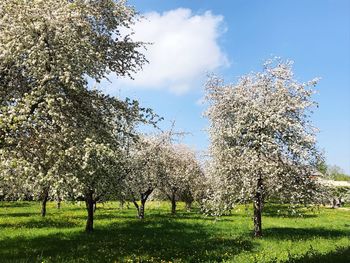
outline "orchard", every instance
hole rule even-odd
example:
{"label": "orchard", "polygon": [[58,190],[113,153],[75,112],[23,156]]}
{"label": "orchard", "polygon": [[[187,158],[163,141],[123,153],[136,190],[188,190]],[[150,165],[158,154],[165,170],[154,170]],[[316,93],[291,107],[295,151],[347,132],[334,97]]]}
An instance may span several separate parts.
{"label": "orchard", "polygon": [[[169,128],[165,125],[169,120],[162,112],[145,105],[139,99],[117,96],[115,92],[107,92],[101,85],[113,76],[132,82],[155,58],[146,56],[154,43],[135,39],[134,27],[146,19],[126,1],[103,0],[2,0],[0,6],[0,253],[2,262],[350,262],[349,204],[350,200],[350,186],[348,176],[326,164],[325,154],[318,143],[319,130],[313,123],[313,112],[322,106],[315,98],[319,78],[303,82],[295,73],[293,62],[279,58],[268,59],[258,72],[245,74],[233,83],[226,83],[222,77],[211,74],[202,87],[208,146],[204,151],[193,147],[190,123],[187,131],[174,124]],[[123,82],[119,82],[117,89],[124,90]]]}

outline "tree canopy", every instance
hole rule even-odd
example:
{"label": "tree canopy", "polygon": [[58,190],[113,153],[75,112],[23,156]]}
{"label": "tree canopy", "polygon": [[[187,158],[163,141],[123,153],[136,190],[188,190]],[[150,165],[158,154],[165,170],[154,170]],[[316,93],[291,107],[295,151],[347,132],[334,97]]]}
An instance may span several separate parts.
{"label": "tree canopy", "polygon": [[222,80],[216,77],[210,78],[206,85],[209,107],[206,113],[210,121],[210,131],[211,143],[210,150],[212,161],[210,173],[219,180],[217,193],[226,205],[220,207],[229,208],[238,201],[245,202],[250,200],[254,201],[255,221],[255,232],[256,236],[261,236],[261,213],[263,201],[267,199],[276,198],[292,202],[308,201],[316,183],[313,174],[321,156],[316,146],[316,130],[312,125],[309,117],[312,109],[317,104],[312,100],[313,88],[317,84],[317,79],[304,83],[300,83],[294,79],[291,61],[272,60],[266,62],[263,73],[250,74],[241,78],[236,85],[224,84]]}

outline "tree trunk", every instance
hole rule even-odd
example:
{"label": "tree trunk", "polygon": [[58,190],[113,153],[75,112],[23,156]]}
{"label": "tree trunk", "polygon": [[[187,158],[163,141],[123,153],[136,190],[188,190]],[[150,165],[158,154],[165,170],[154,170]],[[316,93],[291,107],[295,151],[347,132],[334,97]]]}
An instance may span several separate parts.
{"label": "tree trunk", "polygon": [[132,201],[134,204],[137,210],[139,219],[144,219],[145,208],[145,204],[148,198],[153,191],[153,189],[151,188],[146,191],[147,192],[141,193],[141,202],[140,207],[137,203],[135,198],[133,197]]}
{"label": "tree trunk", "polygon": [[86,232],[92,232],[93,230],[93,222],[94,208],[93,193],[94,192],[90,191],[86,194],[86,204],[88,215],[87,219],[86,228],[85,227]]}
{"label": "tree trunk", "polygon": [[141,204],[139,208],[139,217],[140,219],[144,219],[145,209],[145,204],[148,198],[151,194],[153,191],[152,187],[151,189],[150,187],[145,193],[141,194]]}
{"label": "tree trunk", "polygon": [[337,202],[335,198],[333,198],[332,203],[332,208],[334,209],[336,206]]}
{"label": "tree trunk", "polygon": [[43,194],[42,192],[42,197],[41,212],[41,216],[44,217],[46,216],[46,205],[48,200],[49,194],[48,196],[49,192],[49,189],[44,189]]}
{"label": "tree trunk", "polygon": [[140,213],[140,208],[135,199],[133,199],[133,203],[135,206],[137,210],[137,214],[139,217]]}
{"label": "tree trunk", "polygon": [[261,178],[259,178],[258,181],[257,185],[257,189],[254,200],[253,204],[254,208],[254,237],[262,237],[262,215],[263,195],[263,182]]}
{"label": "tree trunk", "polygon": [[61,199],[59,196],[57,199],[57,209],[60,209],[61,207]]}
{"label": "tree trunk", "polygon": [[172,193],[171,200],[171,214],[175,215],[176,213],[176,198],[175,193]]}
{"label": "tree trunk", "polygon": [[139,208],[139,219],[144,219],[144,215],[145,205],[147,199],[141,199],[141,204]]}
{"label": "tree trunk", "polygon": [[189,212],[191,211],[192,207],[192,202],[186,202],[185,207],[186,205],[186,211]]}

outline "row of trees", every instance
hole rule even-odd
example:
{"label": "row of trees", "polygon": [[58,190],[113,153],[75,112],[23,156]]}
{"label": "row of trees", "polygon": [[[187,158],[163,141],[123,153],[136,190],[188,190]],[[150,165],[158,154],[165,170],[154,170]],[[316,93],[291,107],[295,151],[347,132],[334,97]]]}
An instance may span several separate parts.
{"label": "row of trees", "polygon": [[194,151],[184,145],[172,143],[172,132],[164,133],[157,137],[144,138],[135,146],[138,148],[132,151],[129,158],[130,167],[125,181],[125,186],[124,199],[132,201],[138,212],[139,218],[144,218],[144,211],[146,202],[155,189],[160,190],[171,203],[171,211],[174,215],[176,211],[176,201],[179,200],[185,201],[189,209],[194,200],[200,193],[202,189],[200,186],[203,180],[203,172],[198,162]]}
{"label": "row of trees", "polygon": [[325,163],[320,163],[318,167],[318,170],[323,174],[324,174],[326,179],[338,181],[350,181],[350,176],[345,173],[339,166],[333,165],[328,165]]}
{"label": "row of trees", "polygon": [[136,16],[135,10],[122,1],[116,2],[112,0],[102,1],[21,1],[6,0],[0,2],[0,105],[1,109],[0,136],[1,182],[5,196],[14,196],[29,192],[34,198],[43,200],[42,215],[46,213],[46,202],[50,194],[62,198],[84,196],[88,210],[87,232],[93,229],[92,208],[95,196],[109,195],[125,175],[124,170],[127,153],[127,145],[135,143],[138,136],[135,129],[139,123],[155,124],[157,117],[151,110],[140,107],[136,101],[123,100],[103,94],[88,84],[94,81],[98,82],[112,72],[120,76],[129,75],[142,67],[146,60],[139,50],[145,44],[133,41],[127,36],[122,36],[120,30],[131,26]]}
{"label": "row of trees", "polygon": [[96,202],[112,199],[131,200],[137,208],[139,217],[143,218],[146,201],[155,188],[161,189],[172,202],[172,212],[175,213],[176,200],[187,195],[189,204],[193,198],[191,188],[201,171],[194,154],[188,147],[172,144],[171,134],[163,134],[155,138],[149,138],[141,135],[137,130],[139,123],[155,126],[159,118],[152,110],[140,107],[137,101],[122,101],[115,97],[108,96],[93,88],[90,83],[99,81],[112,72],[120,76],[128,76],[140,69],[146,60],[139,48],[145,47],[144,43],[132,41],[128,35],[122,36],[120,32],[130,27],[137,17],[135,10],[123,1],[116,2],[112,0],[102,1],[21,1],[5,0],[0,3],[0,159],[0,184],[2,198],[15,200],[26,199],[42,200],[42,216],[46,215],[46,204],[49,199],[72,200],[83,198],[86,202],[88,217],[86,227],[87,231],[93,231],[93,210]]}
{"label": "row of trees", "polygon": [[212,77],[206,85],[211,143],[209,157],[205,165],[200,165],[193,151],[183,145],[174,143],[172,131],[154,136],[144,136],[137,130],[140,124],[155,126],[160,119],[152,110],[141,107],[137,101],[122,100],[104,94],[92,87],[91,83],[100,81],[111,73],[121,76],[128,76],[140,69],[147,60],[140,51],[146,45],[120,33],[130,28],[137,17],[135,10],[123,1],[103,0],[50,1],[2,0],[0,5],[0,185],[3,197],[16,199],[29,198],[42,200],[42,215],[46,214],[46,203],[49,198],[64,200],[85,199],[88,215],[86,230],[93,231],[94,205],[98,202],[115,199],[133,202],[140,218],[144,218],[145,204],[155,189],[160,189],[172,203],[172,213],[176,212],[176,200],[184,200],[189,207],[193,200],[199,200],[204,211],[211,214],[220,215],[238,203],[254,202],[254,236],[262,236],[261,216],[264,202],[275,198],[285,202],[306,204],[315,201],[320,188],[313,174],[322,157],[316,147],[315,131],[309,120],[309,110],[316,104],[311,100],[316,80],[301,84],[294,80],[290,62],[276,60],[265,64],[263,72],[242,77],[236,85],[226,85],[220,78]]}

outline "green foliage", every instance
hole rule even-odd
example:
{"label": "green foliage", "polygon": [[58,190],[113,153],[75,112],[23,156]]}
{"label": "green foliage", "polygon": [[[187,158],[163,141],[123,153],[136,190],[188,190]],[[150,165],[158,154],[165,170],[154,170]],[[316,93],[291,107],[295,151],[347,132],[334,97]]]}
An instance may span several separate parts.
{"label": "green foliage", "polygon": [[325,161],[320,161],[317,165],[317,169],[320,173],[325,174],[327,173],[327,165]]}
{"label": "green foliage", "polygon": [[318,170],[326,176],[326,178],[331,180],[338,181],[350,181],[350,175],[345,174],[345,173],[339,166],[333,165],[328,165],[324,163],[322,163],[318,165]]}
{"label": "green foliage", "polygon": [[86,217],[85,204],[62,203],[61,210],[56,209],[54,203],[49,203],[47,218],[41,218],[38,213],[40,204],[33,202],[0,202],[0,257],[2,262],[224,262],[349,262],[350,236],[350,214],[348,210],[322,208],[314,211],[299,209],[297,214],[279,214],[286,209],[280,205],[265,205],[264,239],[252,239],[250,209],[241,205],[233,211],[231,216],[223,216],[218,220],[198,214],[195,208],[193,212],[184,212],[184,203],[179,204],[179,213],[175,216],[169,216],[169,202],[155,202],[148,204],[148,217],[142,221],[137,219],[134,207],[121,209],[118,203],[112,202],[99,206],[96,212],[95,231],[89,234],[83,232],[82,228]]}
{"label": "green foliage", "polygon": [[330,179],[337,181],[350,181],[350,176],[346,174],[340,173],[335,173],[337,174],[332,174],[330,177]]}

